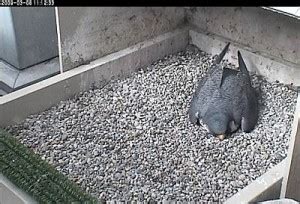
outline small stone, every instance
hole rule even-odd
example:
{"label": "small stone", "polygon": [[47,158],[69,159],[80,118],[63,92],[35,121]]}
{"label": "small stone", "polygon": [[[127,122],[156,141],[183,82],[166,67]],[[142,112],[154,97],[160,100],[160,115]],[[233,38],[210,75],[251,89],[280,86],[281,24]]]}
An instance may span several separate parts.
{"label": "small stone", "polygon": [[245,180],[246,176],[245,178],[245,175],[241,174],[240,176],[239,174],[239,180]]}
{"label": "small stone", "polygon": [[96,150],[93,150],[93,156],[98,156],[99,154],[100,153]]}
{"label": "small stone", "polygon": [[64,133],[63,135],[62,133],[62,140],[65,141],[67,139],[68,135]]}

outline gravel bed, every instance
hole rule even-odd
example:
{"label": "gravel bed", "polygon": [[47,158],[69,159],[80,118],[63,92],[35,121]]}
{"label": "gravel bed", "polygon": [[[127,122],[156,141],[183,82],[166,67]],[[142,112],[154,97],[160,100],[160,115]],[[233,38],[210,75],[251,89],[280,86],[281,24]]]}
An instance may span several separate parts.
{"label": "gravel bed", "polygon": [[231,196],[285,158],[287,153],[287,148],[296,101],[297,93],[295,88],[277,83],[269,83],[263,77],[252,76],[253,85],[261,91],[259,102],[260,106],[260,114],[258,124],[252,133],[237,132],[223,142],[207,133],[204,127],[195,126],[190,123],[187,116],[188,107],[199,78],[204,76],[212,62],[212,56],[196,49],[187,50],[164,58],[135,73],[131,77],[121,80],[114,80],[101,89],[96,88],[80,94],[73,99],[61,102],[56,106],[42,113],[28,117],[22,124],[6,128],[11,132],[17,134],[20,141],[31,148],[73,181],[77,182],[81,187],[101,199],[110,200],[136,200],[140,201],[159,200],[165,200],[215,202],[222,202]]}

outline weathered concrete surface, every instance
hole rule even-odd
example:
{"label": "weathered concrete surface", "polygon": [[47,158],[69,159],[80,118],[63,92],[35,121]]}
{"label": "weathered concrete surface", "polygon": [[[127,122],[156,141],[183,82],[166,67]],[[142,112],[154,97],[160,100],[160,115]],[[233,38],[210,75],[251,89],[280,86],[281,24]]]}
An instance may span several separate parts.
{"label": "weathered concrete surface", "polygon": [[192,25],[203,30],[229,39],[232,41],[251,48],[255,51],[258,51],[267,55],[292,62],[300,66],[300,21],[297,19],[258,7],[249,7],[245,8],[241,7],[192,7],[187,10],[187,21]]}
{"label": "weathered concrete surface", "polygon": [[20,71],[17,69],[15,69],[10,65],[0,60],[0,82],[2,82],[6,84],[8,86],[12,88],[13,88],[16,80],[18,76]]}
{"label": "weathered concrete surface", "polygon": [[[55,75],[59,73],[59,66],[58,57],[57,57],[50,60],[38,64],[25,69],[21,70],[16,69],[8,64],[3,62],[0,59],[0,89],[4,89],[5,91],[9,93],[15,90],[19,89],[37,82],[47,78]],[[8,87],[9,90],[6,90],[6,89],[2,87]]]}
{"label": "weathered concrete surface", "polygon": [[82,91],[90,89],[92,85],[103,86],[114,77],[122,78],[128,76],[133,72],[169,54],[184,50],[188,43],[188,29],[180,29],[159,36],[155,38],[135,45],[125,49],[106,56],[90,63],[68,71],[32,85],[4,96],[0,98],[0,127],[4,127],[16,123],[20,122],[25,119],[28,115],[41,112],[60,102],[69,98]]}
{"label": "weathered concrete surface", "polygon": [[42,80],[55,75],[59,73],[60,70],[59,67],[58,57],[52,59],[47,61],[30,67],[19,72],[18,78],[17,76],[14,86],[14,89],[19,89],[21,88]]}
{"label": "weathered concrete surface", "polygon": [[283,161],[252,182],[252,183],[247,186],[234,195],[225,202],[225,204],[234,204],[255,203],[268,200],[277,199],[280,197],[280,193],[283,176],[286,165],[286,160],[283,160]]}
{"label": "weathered concrete surface", "polygon": [[204,33],[202,30],[194,28],[190,30],[190,43],[195,45],[205,52],[215,55],[220,53],[223,48],[227,42],[232,42],[228,52],[223,59],[226,59],[233,64],[238,65],[237,58],[237,51],[240,50],[249,71],[257,73],[259,75],[265,76],[269,81],[275,81],[277,80],[282,83],[289,84],[293,84],[296,86],[300,86],[300,69],[299,65],[281,59],[275,58],[270,58],[270,56],[265,53],[261,53],[257,51],[250,47],[240,44],[235,43],[230,40],[216,35]]}
{"label": "weathered concrete surface", "polygon": [[0,90],[0,96],[6,95],[7,93],[7,92],[1,89]]}
{"label": "weathered concrete surface", "polygon": [[0,204],[37,204],[37,202],[32,199],[29,195],[22,190],[17,187],[12,183],[5,177],[0,173]]}
{"label": "weathered concrete surface", "polygon": [[184,8],[160,7],[82,7],[78,8],[74,7],[62,7],[58,9],[58,14],[60,29],[61,50],[63,69],[65,71],[99,58],[111,53],[124,49],[135,44],[152,38],[156,36],[173,30],[184,24],[185,20],[185,12]]}
{"label": "weathered concrete surface", "polygon": [[0,8],[0,48],[0,58],[12,65],[17,69],[22,69],[39,63],[58,56],[57,38],[54,8]]}
{"label": "weathered concrete surface", "polygon": [[294,199],[298,201],[300,201],[300,194],[299,187],[300,179],[299,175],[300,169],[300,96],[298,91],[298,95],[296,109],[294,115],[294,120],[292,126],[292,131],[289,146],[287,158],[287,167],[285,171],[282,188],[281,191],[281,198],[287,198]]}

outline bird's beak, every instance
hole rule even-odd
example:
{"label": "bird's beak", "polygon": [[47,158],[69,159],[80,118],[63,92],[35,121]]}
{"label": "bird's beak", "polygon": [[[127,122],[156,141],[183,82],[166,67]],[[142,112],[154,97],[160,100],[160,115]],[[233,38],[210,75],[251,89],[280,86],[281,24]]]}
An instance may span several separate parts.
{"label": "bird's beak", "polygon": [[226,135],[225,134],[221,134],[217,136],[221,142],[222,141],[224,140]]}

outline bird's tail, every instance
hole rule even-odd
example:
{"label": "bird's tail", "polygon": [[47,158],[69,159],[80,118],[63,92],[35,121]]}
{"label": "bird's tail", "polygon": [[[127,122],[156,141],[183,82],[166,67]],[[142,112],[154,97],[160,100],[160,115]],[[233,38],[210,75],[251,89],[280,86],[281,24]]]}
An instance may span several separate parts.
{"label": "bird's tail", "polygon": [[223,59],[226,53],[227,52],[230,45],[230,42],[228,42],[226,46],[225,46],[221,52],[215,60],[214,62],[215,64],[219,64]]}
{"label": "bird's tail", "polygon": [[246,65],[240,52],[239,50],[238,52],[238,62],[240,71],[248,75],[249,75],[249,73],[247,69]]}

